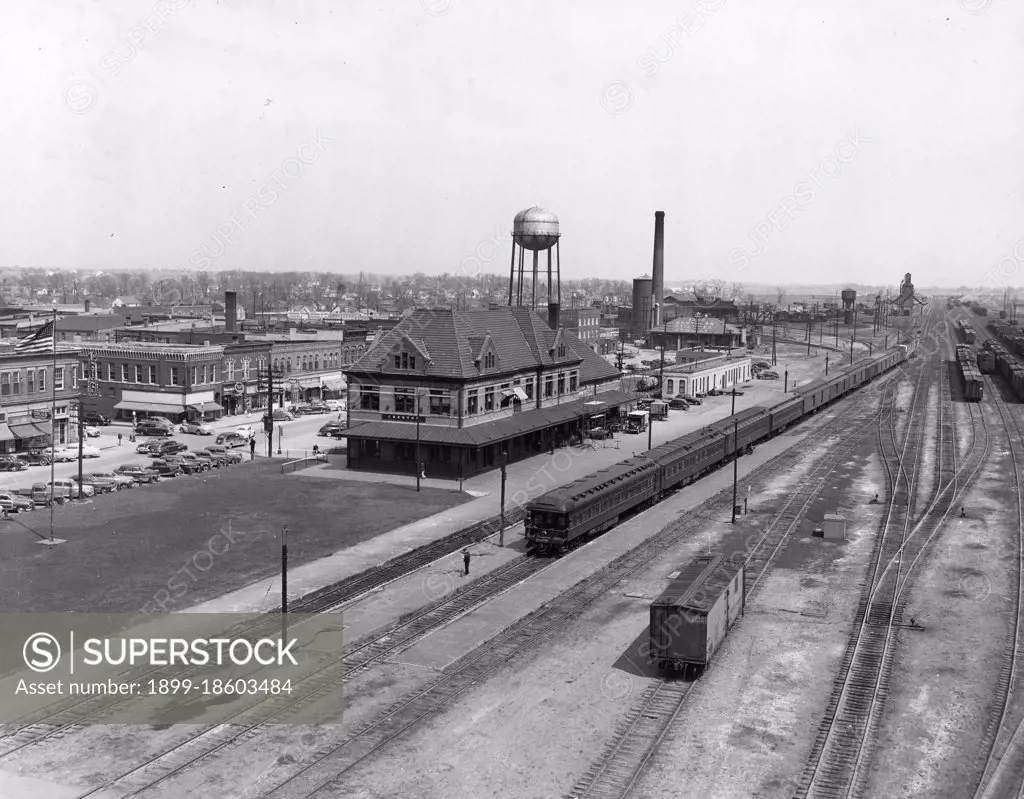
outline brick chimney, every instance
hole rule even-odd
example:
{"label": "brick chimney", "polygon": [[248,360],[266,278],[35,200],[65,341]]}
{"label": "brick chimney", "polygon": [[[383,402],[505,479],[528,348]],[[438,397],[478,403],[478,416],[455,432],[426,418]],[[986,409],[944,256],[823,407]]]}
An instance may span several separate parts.
{"label": "brick chimney", "polygon": [[225,330],[228,332],[234,332],[236,328],[237,316],[237,296],[235,291],[227,291],[225,294]]}

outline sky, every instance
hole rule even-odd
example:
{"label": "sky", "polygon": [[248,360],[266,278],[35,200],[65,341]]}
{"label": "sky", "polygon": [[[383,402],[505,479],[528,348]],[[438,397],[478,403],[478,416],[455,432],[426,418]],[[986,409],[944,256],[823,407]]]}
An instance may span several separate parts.
{"label": "sky", "polygon": [[635,3],[583,0],[471,3],[464,0],[405,0],[401,3],[189,0],[24,3],[6,0],[0,38],[6,190],[1,198],[0,264],[68,269],[307,270],[387,274],[508,272],[513,216],[537,204],[560,217],[562,279],[635,277],[651,270],[654,211],[666,211],[666,284],[709,278],[749,284],[854,282],[896,286],[908,271],[917,285],[1024,285],[1024,154],[1024,48],[1024,3],[1007,0],[692,1]]}

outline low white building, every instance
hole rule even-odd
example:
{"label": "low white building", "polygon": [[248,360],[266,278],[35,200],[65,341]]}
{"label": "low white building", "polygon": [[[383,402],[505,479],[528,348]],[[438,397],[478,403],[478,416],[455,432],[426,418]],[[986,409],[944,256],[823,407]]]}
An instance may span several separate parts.
{"label": "low white building", "polygon": [[682,394],[695,395],[699,393],[705,394],[713,388],[719,391],[727,391],[752,378],[751,368],[752,360],[748,357],[738,357],[720,356],[690,363],[668,366],[663,371],[661,389],[663,398],[670,398]]}

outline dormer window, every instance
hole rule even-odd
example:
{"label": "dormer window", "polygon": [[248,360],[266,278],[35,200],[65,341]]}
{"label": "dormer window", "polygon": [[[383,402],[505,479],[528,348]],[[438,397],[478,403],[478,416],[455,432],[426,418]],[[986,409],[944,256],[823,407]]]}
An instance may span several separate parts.
{"label": "dormer window", "polygon": [[494,352],[489,352],[485,355],[484,362],[484,368],[489,369],[495,368],[496,362],[496,358]]}
{"label": "dormer window", "polygon": [[416,360],[415,356],[411,356],[407,353],[403,353],[394,355],[394,364],[396,369],[416,369]]}
{"label": "dormer window", "polygon": [[566,357],[566,346],[562,343],[558,348],[558,359],[562,359]]}

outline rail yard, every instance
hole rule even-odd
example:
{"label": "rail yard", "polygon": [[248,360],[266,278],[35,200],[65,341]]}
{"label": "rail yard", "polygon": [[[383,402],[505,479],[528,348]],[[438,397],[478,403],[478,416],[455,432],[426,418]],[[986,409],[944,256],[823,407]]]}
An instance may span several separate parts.
{"label": "rail yard", "polygon": [[[219,723],[140,727],[97,724],[125,699],[111,696],[62,699],[41,716],[0,729],[0,770],[53,797],[117,797],[634,796],[946,796],[1019,797],[1024,789],[1024,705],[1017,653],[1022,632],[1022,408],[1013,332],[968,309],[932,303],[898,346],[882,348],[660,444],[530,497],[507,511],[504,547],[493,546],[500,519],[488,518],[307,595],[292,611],[343,618],[345,655],[299,681],[289,701],[252,701]],[[315,710],[309,723],[281,725],[298,704]],[[472,575],[459,574],[460,552],[478,547]],[[343,709],[326,698],[344,693]]]}

